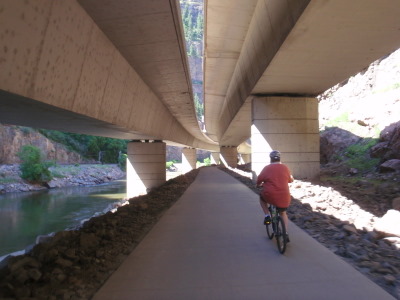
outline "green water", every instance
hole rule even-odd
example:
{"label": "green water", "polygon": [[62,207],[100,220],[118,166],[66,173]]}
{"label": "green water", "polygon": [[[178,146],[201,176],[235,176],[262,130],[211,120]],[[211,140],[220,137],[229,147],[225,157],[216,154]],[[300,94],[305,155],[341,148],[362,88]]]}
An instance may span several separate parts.
{"label": "green water", "polygon": [[37,236],[51,233],[74,227],[79,226],[82,220],[88,219],[97,213],[101,213],[111,204],[120,200],[126,197],[126,180],[122,180],[102,185],[86,187],[71,187],[48,190],[36,192],[12,193],[8,193],[4,195],[0,195],[0,257],[6,254],[25,249],[28,246],[34,244]]}

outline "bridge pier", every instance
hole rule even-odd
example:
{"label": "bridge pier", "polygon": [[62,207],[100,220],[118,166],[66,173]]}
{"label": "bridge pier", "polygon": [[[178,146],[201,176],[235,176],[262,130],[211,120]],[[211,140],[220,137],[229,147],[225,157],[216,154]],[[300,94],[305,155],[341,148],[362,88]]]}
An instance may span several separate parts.
{"label": "bridge pier", "polygon": [[237,160],[238,154],[237,147],[234,147],[224,146],[220,148],[220,159],[223,165],[235,168],[237,167]]}
{"label": "bridge pier", "polygon": [[197,157],[196,149],[194,148],[183,148],[182,151],[182,173],[186,173],[194,169],[196,169]]}
{"label": "bridge pier", "polygon": [[282,162],[288,165],[292,172],[294,177],[298,179],[311,179],[319,174],[320,164],[320,160],[318,116],[318,102],[316,98],[273,97],[255,97],[252,103],[252,123],[251,132],[252,154],[252,163],[253,177],[259,174],[264,166],[270,163],[269,154],[272,150],[279,150],[282,154]]}
{"label": "bridge pier", "polygon": [[220,153],[218,152],[211,152],[210,156],[211,162],[211,164],[219,165],[220,163]]}
{"label": "bridge pier", "polygon": [[241,154],[240,163],[242,164],[246,164],[251,162],[251,154]]}
{"label": "bridge pier", "polygon": [[127,195],[128,199],[147,193],[149,189],[159,186],[166,182],[166,144],[160,141],[144,142],[137,140],[129,143],[127,149]]}

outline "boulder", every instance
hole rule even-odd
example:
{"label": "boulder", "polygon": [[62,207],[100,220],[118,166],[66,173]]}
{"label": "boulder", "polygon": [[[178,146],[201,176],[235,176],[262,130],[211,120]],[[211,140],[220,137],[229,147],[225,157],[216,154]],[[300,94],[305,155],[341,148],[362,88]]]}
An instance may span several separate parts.
{"label": "boulder", "polygon": [[351,234],[357,234],[357,229],[352,225],[344,225],[343,228],[345,231]]}
{"label": "boulder", "polygon": [[398,197],[392,200],[392,207],[395,211],[396,210],[400,211],[400,197]]}
{"label": "boulder", "polygon": [[400,121],[388,126],[381,131],[380,138],[380,143],[371,148],[371,156],[381,158],[383,161],[393,159],[400,159]]}
{"label": "boulder", "polygon": [[373,158],[380,158],[384,157],[386,153],[390,150],[389,143],[387,142],[381,142],[375,145],[376,146],[371,147],[370,152],[370,156]]}
{"label": "boulder", "polygon": [[395,236],[400,237],[400,211],[394,210],[389,210],[382,218],[378,219],[376,223],[375,224],[375,230],[383,233],[387,236]]}
{"label": "boulder", "polygon": [[342,151],[349,146],[358,142],[361,138],[355,135],[350,132],[337,127],[326,128],[321,134],[320,137],[320,155],[321,163],[324,164],[334,160],[335,155],[339,154]]}
{"label": "boulder", "polygon": [[389,160],[380,165],[379,170],[380,168],[380,172],[393,172],[400,171],[400,159],[392,159],[390,160]]}

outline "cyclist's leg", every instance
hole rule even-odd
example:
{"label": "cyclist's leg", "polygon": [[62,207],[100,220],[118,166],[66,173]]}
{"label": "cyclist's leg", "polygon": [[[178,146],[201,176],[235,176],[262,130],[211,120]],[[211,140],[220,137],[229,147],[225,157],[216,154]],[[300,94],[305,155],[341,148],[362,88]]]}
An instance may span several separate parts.
{"label": "cyclist's leg", "polygon": [[267,225],[271,223],[271,218],[269,209],[269,205],[264,199],[261,194],[260,197],[260,204],[265,215],[263,223],[265,225]]}
{"label": "cyclist's leg", "polygon": [[286,229],[287,233],[288,231],[288,218],[286,208],[278,208],[279,213],[285,225]]}
{"label": "cyclist's leg", "polygon": [[267,202],[265,201],[264,200],[261,194],[260,197],[260,204],[265,215],[269,215],[270,213],[268,207],[269,209],[269,206]]}

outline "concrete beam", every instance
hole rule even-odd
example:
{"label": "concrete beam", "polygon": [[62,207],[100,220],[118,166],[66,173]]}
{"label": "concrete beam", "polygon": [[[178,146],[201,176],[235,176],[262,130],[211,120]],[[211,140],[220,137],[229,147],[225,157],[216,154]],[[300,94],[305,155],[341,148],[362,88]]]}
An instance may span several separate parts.
{"label": "concrete beam", "polygon": [[219,118],[219,127],[216,134],[220,140],[225,133],[228,127],[242,106],[267,67],[274,57],[306,7],[311,0],[272,1],[266,0],[258,0],[242,46],[241,51],[225,94],[225,98]]}

